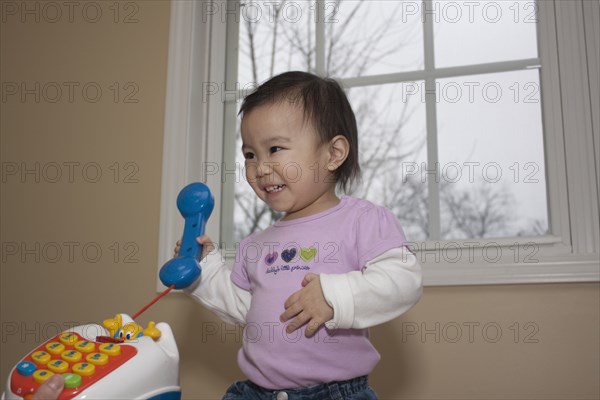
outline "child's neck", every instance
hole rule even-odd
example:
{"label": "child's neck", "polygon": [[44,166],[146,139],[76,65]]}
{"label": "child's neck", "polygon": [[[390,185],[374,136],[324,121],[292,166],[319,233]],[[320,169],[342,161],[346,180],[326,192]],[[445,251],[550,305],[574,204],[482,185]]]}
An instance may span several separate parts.
{"label": "child's neck", "polygon": [[325,193],[309,205],[299,210],[288,213],[282,218],[282,221],[287,221],[310,216],[316,214],[320,213],[336,206],[340,203],[340,200],[335,193],[335,190],[330,190]]}

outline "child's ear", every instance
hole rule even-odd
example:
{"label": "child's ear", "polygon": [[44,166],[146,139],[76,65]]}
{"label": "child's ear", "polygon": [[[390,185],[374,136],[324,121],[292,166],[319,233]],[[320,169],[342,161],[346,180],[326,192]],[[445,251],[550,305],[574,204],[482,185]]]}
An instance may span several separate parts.
{"label": "child's ear", "polygon": [[328,170],[332,172],[341,166],[346,159],[349,153],[349,143],[346,137],[338,135],[330,140],[329,145],[329,161],[327,167]]}

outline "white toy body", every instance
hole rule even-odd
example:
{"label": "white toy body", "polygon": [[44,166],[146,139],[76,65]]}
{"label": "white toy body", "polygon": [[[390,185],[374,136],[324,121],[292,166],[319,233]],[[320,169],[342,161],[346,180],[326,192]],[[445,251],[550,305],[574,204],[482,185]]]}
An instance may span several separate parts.
{"label": "white toy body", "polygon": [[[181,398],[181,392],[179,381],[179,354],[171,328],[167,323],[162,322],[155,325],[161,332],[160,338],[155,340],[147,336],[142,336],[132,341],[118,344],[122,346],[132,346],[135,350],[129,349],[132,356],[123,363],[97,380],[88,380],[88,386],[79,391],[65,389],[59,399],[121,399],[176,400]],[[75,327],[68,331],[77,334],[87,341],[94,342],[97,348],[101,343],[96,342],[96,336],[109,336],[109,331],[99,324],[89,324]],[[13,400],[22,399],[29,393],[23,393],[23,389],[18,390],[12,375],[19,373],[17,366],[31,359],[31,353],[11,370],[6,387],[6,391],[2,396],[3,400]],[[134,322],[127,314],[122,314],[123,324]],[[17,374],[17,379],[25,379]],[[21,391],[21,393],[16,393],[12,390]],[[42,364],[37,368],[45,368]],[[53,338],[44,343],[52,342]],[[35,383],[36,389],[40,385]]]}

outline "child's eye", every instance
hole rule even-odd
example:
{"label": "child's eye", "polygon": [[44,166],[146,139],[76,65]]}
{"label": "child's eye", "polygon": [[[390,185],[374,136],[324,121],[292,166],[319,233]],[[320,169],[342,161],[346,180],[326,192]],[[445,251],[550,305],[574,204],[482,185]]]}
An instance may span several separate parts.
{"label": "child's eye", "polygon": [[270,148],[270,152],[273,153],[277,152],[281,150],[282,150],[282,148],[278,146],[273,146]]}
{"label": "child's eye", "polygon": [[246,152],[244,153],[244,157],[246,160],[250,160],[254,158],[254,153],[250,152]]}

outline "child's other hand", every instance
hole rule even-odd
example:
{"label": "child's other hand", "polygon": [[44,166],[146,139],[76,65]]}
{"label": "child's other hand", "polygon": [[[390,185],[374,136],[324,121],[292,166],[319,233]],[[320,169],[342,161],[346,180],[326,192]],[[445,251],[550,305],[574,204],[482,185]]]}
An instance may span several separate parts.
{"label": "child's other hand", "polygon": [[284,313],[280,316],[281,321],[285,322],[295,317],[295,318],[286,328],[287,333],[291,333],[306,324],[306,328],[305,332],[307,337],[314,335],[321,325],[333,318],[334,314],[334,310],[326,302],[321,286],[319,275],[310,273],[304,277],[302,284],[303,288],[290,296],[284,304],[285,309]]}
{"label": "child's other hand", "polygon": [[[207,235],[202,235],[204,236],[201,236],[196,239],[199,244],[202,245],[202,254],[200,259],[204,259],[208,253],[209,253],[215,249],[214,243],[212,241]],[[174,253],[173,257],[177,257],[181,246],[181,240],[178,240],[174,249]]]}

